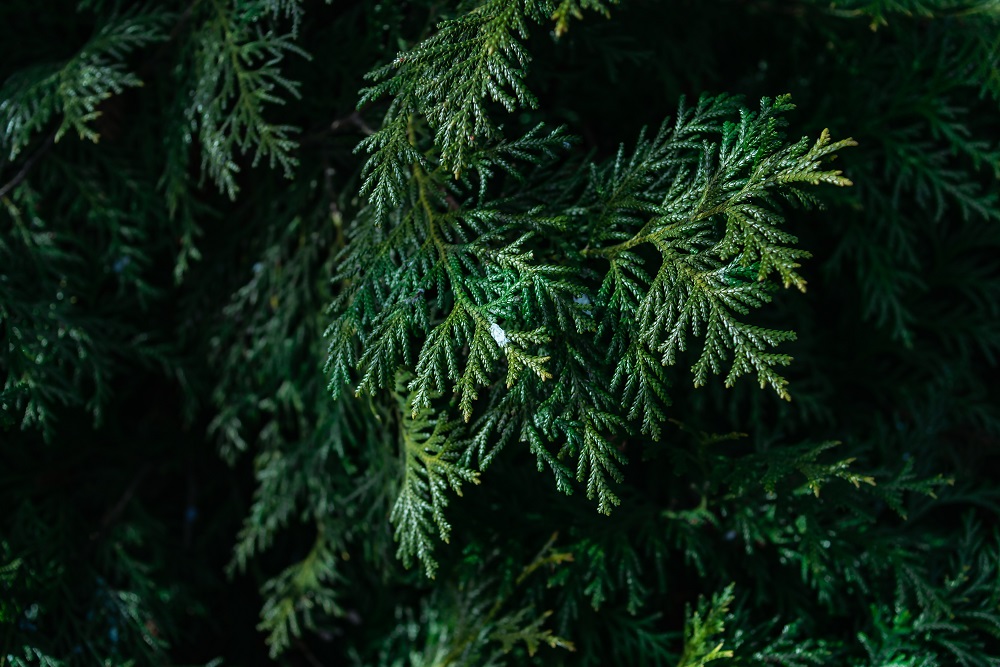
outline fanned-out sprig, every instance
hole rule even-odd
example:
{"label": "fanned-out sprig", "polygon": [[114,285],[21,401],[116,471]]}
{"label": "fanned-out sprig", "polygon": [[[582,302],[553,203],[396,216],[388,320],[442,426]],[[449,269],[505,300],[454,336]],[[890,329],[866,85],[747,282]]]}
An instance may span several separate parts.
{"label": "fanned-out sprig", "polygon": [[[484,466],[512,441],[525,443],[566,492],[574,479],[605,514],[621,502],[615,490],[625,461],[620,442],[633,428],[659,438],[670,401],[666,368],[676,363],[694,336],[704,339],[692,369],[696,387],[723,372],[727,386],[749,373],[787,399],[786,380],[775,370],[791,358],[772,349],[795,334],[759,326],[746,318],[770,300],[773,288],[806,285],[796,270],[808,253],[796,247],[797,237],[782,229],[780,202],[814,203],[806,188],[823,183],[842,186],[851,182],[824,163],[852,141],[833,142],[826,131],[814,141],[787,142],[781,134],[784,113],[793,108],[787,97],[762,100],[760,112],[747,111],[736,97],[704,97],[648,138],[643,134],[631,156],[622,149],[610,163],[588,165],[591,177],[584,185],[566,174],[565,188],[578,188],[576,198],[558,206],[551,201],[489,196],[488,179],[525,184],[526,172],[573,148],[562,130],[546,133],[536,126],[520,139],[503,139],[477,149],[470,162],[479,178],[455,178],[440,149],[420,150],[434,130],[411,115],[400,127],[403,145],[392,144],[393,130],[367,138],[364,144],[387,159],[368,163],[363,190],[373,196],[355,223],[343,259],[345,289],[333,307],[327,370],[335,397],[350,382],[358,394],[376,395],[393,385],[400,368],[407,372],[411,418],[431,419],[450,395],[464,422],[448,426],[475,443],[462,454],[468,466],[477,455]],[[396,529],[403,553],[421,556],[430,550],[428,523],[414,510]],[[377,164],[402,164],[380,176]],[[397,195],[378,195],[385,186]]]}
{"label": "fanned-out sprig", "polygon": [[395,526],[395,536],[398,543],[397,555],[408,567],[416,557],[422,562],[429,577],[433,577],[438,566],[433,556],[433,535],[435,531],[441,540],[447,543],[451,532],[451,526],[444,514],[450,492],[461,496],[463,483],[479,484],[478,472],[463,465],[460,460],[465,444],[455,440],[455,427],[460,423],[426,409],[413,409],[414,396],[405,394],[401,386],[399,405],[402,410],[400,432],[400,448],[402,456],[402,481],[390,518]]}
{"label": "fanned-out sprig", "polygon": [[[396,213],[399,221],[390,231],[380,231],[371,223],[378,219],[381,203],[373,202],[362,218],[353,243],[346,250],[343,275],[353,282],[334,308],[339,315],[329,330],[331,345],[327,371],[338,380],[330,383],[335,395],[350,372],[350,360],[356,358],[361,373],[356,392],[373,393],[392,384],[396,368],[402,363],[414,373],[409,386],[415,393],[414,410],[430,407],[432,395],[454,390],[459,394],[462,417],[468,422],[481,387],[491,385],[502,363],[507,385],[513,385],[526,371],[542,379],[549,377],[545,356],[535,351],[548,340],[544,329],[537,326],[509,326],[506,322],[517,321],[524,299],[550,297],[563,302],[574,291],[566,280],[567,268],[534,262],[532,235],[516,229],[550,227],[551,220],[539,212],[509,212],[492,208],[489,203],[463,208],[457,202],[470,195],[471,181],[452,185],[442,166],[427,170],[422,162],[414,164],[407,206]],[[561,129],[542,136],[537,128],[523,141],[503,144],[491,155],[484,153],[477,157],[478,169],[514,170],[511,157],[542,159],[564,141]],[[356,349],[357,340],[363,341],[363,350]],[[468,353],[457,351],[468,345]]]}
{"label": "fanned-out sprig", "polygon": [[[775,369],[791,362],[789,356],[769,351],[779,343],[794,339],[794,333],[755,326],[742,318],[769,301],[773,273],[785,287],[805,288],[805,281],[796,270],[809,253],[796,247],[797,237],[779,227],[784,220],[777,205],[780,199],[809,204],[814,200],[802,187],[824,183],[840,186],[851,185],[839,170],[826,170],[824,162],[838,150],[855,144],[852,140],[834,142],[826,130],[813,143],[807,139],[788,145],[781,139],[782,115],[793,108],[788,98],[764,99],[757,114],[742,108],[734,97],[703,98],[694,108],[681,108],[673,124],[665,123],[653,138],[640,137],[636,150],[627,158],[621,149],[612,165],[594,171],[593,188],[598,201],[584,256],[606,260],[608,268],[596,298],[605,309],[598,331],[610,339],[609,359],[615,359],[614,387],[623,387],[632,418],[641,418],[644,431],[656,436],[663,408],[664,380],[650,360],[654,354],[663,366],[672,365],[689,344],[690,335],[703,337],[702,349],[692,368],[696,387],[706,383],[710,374],[725,373],[728,387],[744,374],[755,374],[762,388],[769,385],[782,397],[788,399],[787,382]],[[657,269],[638,252],[646,244],[660,255]],[[738,123],[721,119],[738,112]]]}
{"label": "fanned-out sprig", "polygon": [[310,57],[295,44],[292,34],[280,34],[260,28],[255,21],[265,12],[290,13],[289,3],[265,2],[261,0],[244,4],[239,12],[225,0],[206,0],[202,25],[194,35],[194,86],[186,113],[190,126],[196,130],[201,148],[201,166],[204,173],[231,199],[235,198],[238,188],[236,177],[240,169],[237,160],[241,155],[251,155],[253,166],[266,159],[270,167],[280,167],[286,177],[290,177],[298,161],[293,152],[298,143],[293,137],[297,130],[289,125],[272,123],[267,117],[267,107],[284,104],[288,98],[296,99],[300,96],[298,83],[287,78],[281,71],[281,63],[290,56]]}
{"label": "fanned-out sprig", "polygon": [[559,0],[550,18],[555,22],[554,34],[557,38],[568,32],[572,18],[579,20],[584,18],[583,10],[597,11],[607,17],[611,16],[607,5],[617,4],[619,0]]}
{"label": "fanned-out sprig", "polygon": [[[362,91],[358,106],[366,106],[391,97],[381,128],[358,147],[370,155],[363,170],[364,182],[361,192],[375,207],[375,223],[381,224],[392,209],[402,203],[411,164],[422,164],[421,151],[416,149],[412,128],[415,120],[427,123],[436,161],[447,172],[459,179],[469,168],[482,167],[482,150],[503,150],[504,135],[494,107],[510,112],[537,107],[537,99],[525,82],[530,55],[525,46],[530,23],[545,23],[550,17],[556,21],[556,32],[565,32],[569,16],[579,17],[581,8],[608,11],[602,2],[588,1],[556,4],[545,0],[487,0],[466,13],[441,21],[433,34],[366,76],[373,84]],[[503,168],[503,162],[492,163]]]}
{"label": "fanned-out sprig", "polygon": [[142,79],[127,67],[125,60],[131,52],[167,38],[166,28],[175,17],[170,13],[161,11],[133,11],[107,20],[72,58],[60,63],[32,66],[21,70],[10,76],[0,89],[0,145],[11,161],[16,158],[36,134],[44,130],[53,119],[58,119],[53,135],[56,142],[68,131],[73,130],[83,139],[97,142],[99,133],[92,124],[101,115],[100,104],[127,89],[142,86]]}
{"label": "fanned-out sprig", "polygon": [[364,146],[371,155],[365,168],[368,177],[362,192],[369,195],[381,214],[386,210],[383,201],[392,201],[401,190],[401,173],[415,160],[397,151],[385,151],[386,146],[404,147],[409,141],[407,125],[414,114],[426,119],[433,134],[436,151],[443,167],[457,176],[462,173],[477,146],[492,143],[502,136],[486,105],[490,102],[499,103],[509,112],[517,108],[532,108],[537,101],[525,84],[524,75],[529,56],[521,41],[527,37],[528,14],[536,12],[532,0],[510,2],[489,0],[474,11],[442,22],[434,34],[410,50],[399,55],[393,62],[371,72],[367,77],[375,83],[361,93],[360,106],[374,102],[387,95],[394,97],[381,128]]}
{"label": "fanned-out sprig", "polygon": [[703,667],[709,663],[733,658],[733,651],[723,648],[725,644],[719,638],[725,630],[725,625],[731,606],[734,601],[733,584],[712,596],[710,602],[700,598],[695,609],[688,608],[684,632],[684,646],[678,665],[680,667]]}
{"label": "fanned-out sprig", "polygon": [[267,640],[270,656],[275,659],[301,637],[303,628],[312,629],[316,627],[316,617],[323,615],[327,617],[344,614],[337,601],[334,587],[342,578],[337,569],[339,558],[320,523],[315,543],[303,560],[293,564],[265,583],[260,591],[266,600],[261,612],[261,621],[256,628],[268,633]]}

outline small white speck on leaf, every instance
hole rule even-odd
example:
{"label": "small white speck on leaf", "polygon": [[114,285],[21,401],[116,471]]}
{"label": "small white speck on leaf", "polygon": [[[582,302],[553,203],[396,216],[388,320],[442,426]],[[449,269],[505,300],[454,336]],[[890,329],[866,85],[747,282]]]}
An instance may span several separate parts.
{"label": "small white speck on leaf", "polygon": [[499,346],[502,348],[506,347],[508,343],[508,339],[504,330],[496,323],[492,323],[490,329],[490,333]]}

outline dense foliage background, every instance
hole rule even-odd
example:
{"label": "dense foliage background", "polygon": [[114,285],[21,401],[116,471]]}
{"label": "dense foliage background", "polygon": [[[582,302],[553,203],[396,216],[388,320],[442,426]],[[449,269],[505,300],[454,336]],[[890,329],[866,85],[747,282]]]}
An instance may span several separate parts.
{"label": "dense foliage background", "polygon": [[908,667],[1000,665],[1000,384],[994,381],[1000,344],[1000,8],[996,0],[565,0],[445,1],[185,0],[136,3],[107,0],[5,0],[0,17],[0,665],[150,664],[431,665],[834,665]]}

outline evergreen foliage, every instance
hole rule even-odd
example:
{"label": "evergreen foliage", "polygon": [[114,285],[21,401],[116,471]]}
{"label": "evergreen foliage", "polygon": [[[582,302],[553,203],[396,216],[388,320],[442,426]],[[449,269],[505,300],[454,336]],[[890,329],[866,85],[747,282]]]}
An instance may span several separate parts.
{"label": "evergreen foliage", "polygon": [[326,3],[315,0],[58,0],[46,8],[15,0],[0,5],[0,632],[0,665],[590,665],[934,667],[1000,665],[1000,398],[994,376],[1000,351],[1000,8],[994,0],[675,0],[496,0]]}

